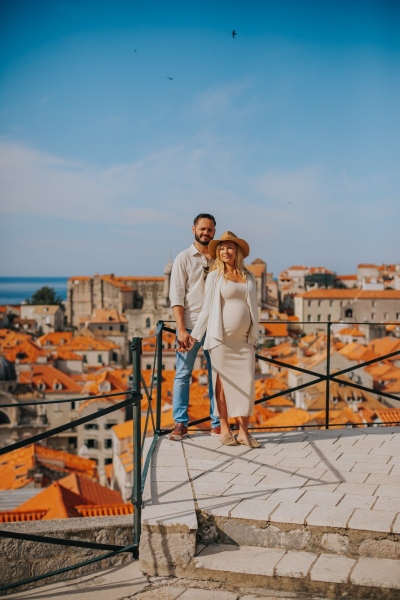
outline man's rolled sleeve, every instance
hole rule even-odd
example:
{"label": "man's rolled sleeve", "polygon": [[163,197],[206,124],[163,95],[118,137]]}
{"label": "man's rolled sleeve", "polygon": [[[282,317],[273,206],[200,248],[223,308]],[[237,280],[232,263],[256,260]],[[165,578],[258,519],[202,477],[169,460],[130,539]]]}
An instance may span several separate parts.
{"label": "man's rolled sleeve", "polygon": [[187,279],[187,271],[183,263],[182,259],[179,255],[174,262],[171,273],[170,287],[169,298],[170,296],[171,307],[178,306],[185,306],[186,285]]}

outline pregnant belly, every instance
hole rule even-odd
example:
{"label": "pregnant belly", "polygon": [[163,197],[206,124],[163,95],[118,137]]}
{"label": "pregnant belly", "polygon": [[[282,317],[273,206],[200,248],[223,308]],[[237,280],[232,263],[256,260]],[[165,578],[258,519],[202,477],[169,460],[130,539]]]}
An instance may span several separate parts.
{"label": "pregnant belly", "polygon": [[246,302],[239,300],[233,300],[226,301],[222,312],[224,335],[231,336],[247,336],[251,323],[250,313]]}

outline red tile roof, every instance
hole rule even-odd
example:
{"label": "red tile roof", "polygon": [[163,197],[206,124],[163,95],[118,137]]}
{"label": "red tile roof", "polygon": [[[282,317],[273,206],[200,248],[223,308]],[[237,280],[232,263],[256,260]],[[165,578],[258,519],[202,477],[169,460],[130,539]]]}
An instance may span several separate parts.
{"label": "red tile roof", "polygon": [[67,393],[76,394],[81,394],[82,388],[68,375],[62,371],[50,365],[34,365],[28,370],[20,371],[20,382],[30,384],[39,391],[45,394],[63,394]]}
{"label": "red tile roof", "polygon": [[15,450],[8,453],[0,458],[1,477],[0,480],[0,489],[5,490],[19,489],[31,483],[34,478],[28,473],[43,464],[49,466],[54,471],[71,473],[84,474],[91,478],[97,478],[97,467],[94,461],[65,452],[48,448],[39,444],[32,444],[21,449]]}
{"label": "red tile roof", "polygon": [[133,505],[125,505],[120,492],[108,489],[84,477],[73,474],[53,483],[42,491],[22,504],[16,510],[0,512],[0,522],[24,521],[29,520],[44,520],[86,516],[112,516],[133,513]]}

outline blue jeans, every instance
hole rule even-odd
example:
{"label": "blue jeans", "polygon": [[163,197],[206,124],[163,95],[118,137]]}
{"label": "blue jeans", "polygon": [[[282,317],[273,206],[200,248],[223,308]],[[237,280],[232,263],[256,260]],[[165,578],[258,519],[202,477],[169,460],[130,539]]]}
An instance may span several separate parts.
{"label": "blue jeans", "polygon": [[[190,382],[193,368],[197,354],[204,341],[204,336],[201,342],[196,342],[192,349],[187,353],[176,352],[176,372],[173,391],[173,418],[176,423],[183,423],[186,427],[188,423],[188,411]],[[219,416],[214,414],[214,400],[212,380],[211,362],[209,352],[204,350],[207,366],[210,403],[210,415],[212,428],[220,426]],[[191,330],[186,330],[191,334]]]}

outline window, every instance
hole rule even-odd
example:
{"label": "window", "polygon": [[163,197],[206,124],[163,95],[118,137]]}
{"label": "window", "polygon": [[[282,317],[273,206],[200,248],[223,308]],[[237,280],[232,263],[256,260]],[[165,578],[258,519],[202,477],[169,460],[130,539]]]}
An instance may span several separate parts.
{"label": "window", "polygon": [[331,308],[333,305],[333,300],[330,300],[329,305]]}
{"label": "window", "polygon": [[307,316],[307,321],[310,322],[311,320],[311,316],[309,313]]}
{"label": "window", "polygon": [[100,391],[105,392],[110,392],[111,390],[111,383],[108,381],[103,381],[99,386]]}
{"label": "window", "polygon": [[104,465],[108,465],[111,464],[113,459],[111,458],[105,458],[104,461]]}
{"label": "window", "polygon": [[308,302],[308,306],[311,306],[311,302],[310,299]]}
{"label": "window", "polygon": [[88,449],[98,449],[99,447],[99,445],[98,440],[94,439],[89,439],[85,440],[85,445],[86,445]]}
{"label": "window", "polygon": [[83,355],[82,359],[83,357],[83,362],[86,363],[87,363],[87,357],[88,356],[84,355]]}
{"label": "window", "polygon": [[329,322],[330,320],[331,322],[331,314],[328,314],[327,318]]}
{"label": "window", "polygon": [[319,300],[318,303],[318,307],[322,306],[321,305],[321,300]]}
{"label": "window", "polygon": [[352,318],[353,316],[353,310],[351,309],[346,309],[345,312],[345,317],[348,318]]}
{"label": "window", "polygon": [[400,320],[400,313],[396,313],[396,320]]}
{"label": "window", "polygon": [[389,316],[389,315],[386,311],[384,314],[384,319],[387,320],[388,320]]}
{"label": "window", "polygon": [[151,326],[151,320],[150,318],[146,318],[146,328],[150,328]]}
{"label": "window", "polygon": [[112,449],[112,439],[110,438],[105,440],[105,449]]}
{"label": "window", "polygon": [[372,301],[372,307],[375,308],[376,306],[376,301]]}
{"label": "window", "polygon": [[94,423],[88,423],[84,425],[84,429],[87,430],[97,430],[99,429],[98,424]]}
{"label": "window", "polygon": [[124,332],[124,325],[120,325],[120,332]]}
{"label": "window", "polygon": [[102,362],[102,355],[100,354],[98,354],[97,360],[99,361],[97,362],[101,364]]}
{"label": "window", "polygon": [[320,322],[321,320],[321,316],[319,313],[317,316],[317,321]]}
{"label": "window", "polygon": [[74,401],[73,400],[70,404],[71,411],[72,410],[74,410],[76,406],[76,402]]}
{"label": "window", "polygon": [[151,370],[152,369],[152,365],[150,364],[146,364],[146,368],[147,370]]}
{"label": "window", "polygon": [[109,422],[104,424],[104,429],[107,430],[111,429],[111,428],[117,424],[116,422]]}
{"label": "window", "polygon": [[371,320],[375,320],[375,313],[371,313]]}

